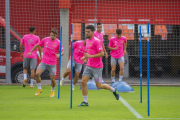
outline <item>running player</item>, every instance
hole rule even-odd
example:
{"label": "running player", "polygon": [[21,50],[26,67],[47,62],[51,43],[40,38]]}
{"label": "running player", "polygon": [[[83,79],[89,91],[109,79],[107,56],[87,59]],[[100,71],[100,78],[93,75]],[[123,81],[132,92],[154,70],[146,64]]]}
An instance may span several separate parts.
{"label": "running player", "polygon": [[118,61],[119,67],[120,65],[119,77],[119,81],[122,81],[123,76],[124,72],[124,53],[126,56],[127,51],[126,53],[127,44],[127,40],[125,36],[121,36],[122,32],[122,30],[120,29],[116,29],[116,36],[112,37],[111,38],[108,46],[108,50],[109,49],[112,51],[110,52],[111,58],[111,76],[112,82],[115,82],[115,73],[117,61]]}
{"label": "running player", "polygon": [[[44,46],[43,55],[42,60],[37,69],[36,74],[36,80],[38,88],[37,92],[34,94],[37,96],[42,92],[41,85],[41,78],[40,76],[45,69],[48,69],[50,74],[51,84],[51,92],[50,97],[54,97],[54,93],[56,82],[55,83],[56,68],[57,58],[59,58],[60,44],[60,42],[56,37],[58,33],[57,29],[53,28],[51,31],[50,36],[43,39],[37,44],[33,47],[33,48],[27,55],[27,56],[32,54],[32,52],[40,46]],[[64,55],[63,45],[62,47],[61,45],[61,55]]]}
{"label": "running player", "polygon": [[[24,80],[23,87],[27,86],[26,85],[27,79],[27,69],[30,67],[31,74],[30,75],[31,80],[30,81],[30,88],[34,88],[33,83],[35,75],[35,69],[37,65],[37,49],[34,50],[30,56],[26,56],[36,44],[40,42],[40,38],[38,36],[34,35],[35,33],[35,27],[31,26],[30,28],[29,26],[29,30],[30,34],[28,34],[24,35],[21,41],[20,47],[21,57],[22,59],[23,57],[23,68]],[[41,49],[42,48],[38,47],[40,55],[40,60],[41,58]],[[23,51],[22,49],[24,45],[25,49],[24,53],[23,55]]]}
{"label": "running player", "polygon": [[[105,54],[106,58],[108,58],[108,54],[107,54],[103,41],[104,43],[103,34],[101,31],[102,31],[102,24],[101,23],[97,23],[97,31],[94,32],[94,36],[98,38],[101,42],[103,49],[103,50]],[[103,78],[102,80],[102,84],[104,84]],[[91,79],[94,81],[94,78]],[[101,56],[101,60],[102,62],[102,58]]]}
{"label": "running player", "polygon": [[[77,82],[79,78],[79,75],[82,69],[83,61],[81,61],[81,57],[83,57],[85,52],[86,52],[86,40],[82,41],[84,40],[79,40],[73,43],[73,67],[75,67],[75,76],[73,80],[73,85],[72,89],[74,90],[74,87]],[[70,59],[67,65],[67,69],[63,76],[62,81],[61,79],[60,85],[63,85],[65,79],[71,71],[71,61]],[[70,48],[71,50],[71,45],[69,48],[69,51],[71,51]]]}
{"label": "running player", "polygon": [[95,29],[93,25],[89,25],[87,26],[86,27],[86,31],[85,29],[87,39],[86,42],[86,46],[87,54],[86,52],[82,58],[81,58],[82,60],[86,58],[88,58],[88,59],[85,70],[84,70],[81,83],[82,87],[83,101],[80,105],[77,106],[88,106],[87,96],[88,92],[87,83],[91,76],[95,78],[96,85],[98,89],[106,89],[112,91],[117,100],[119,99],[119,95],[118,91],[114,88],[106,84],[101,84],[102,73],[103,63],[101,61],[101,57],[104,56],[104,52],[101,44],[99,39],[93,36],[94,32]]}

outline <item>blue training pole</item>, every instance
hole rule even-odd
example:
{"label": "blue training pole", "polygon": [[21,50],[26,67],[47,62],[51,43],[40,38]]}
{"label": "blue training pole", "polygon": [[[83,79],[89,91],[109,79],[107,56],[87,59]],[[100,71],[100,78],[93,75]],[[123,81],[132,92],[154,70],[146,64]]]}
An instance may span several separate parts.
{"label": "blue training pole", "polygon": [[142,103],[142,50],[141,37],[141,26],[139,27],[140,31],[140,103]]}
{"label": "blue training pole", "polygon": [[60,27],[60,51],[59,64],[59,75],[58,88],[58,100],[60,97],[60,83],[61,69],[61,53],[62,39],[62,27]]}
{"label": "blue training pole", "polygon": [[73,35],[73,25],[71,23],[71,96],[70,107],[72,110],[72,87],[73,73],[73,37],[72,39]]}
{"label": "blue training pole", "polygon": [[150,116],[150,111],[149,98],[149,23],[147,23],[147,33],[148,37],[147,42],[147,94],[148,92],[147,96],[148,108],[148,116]]}

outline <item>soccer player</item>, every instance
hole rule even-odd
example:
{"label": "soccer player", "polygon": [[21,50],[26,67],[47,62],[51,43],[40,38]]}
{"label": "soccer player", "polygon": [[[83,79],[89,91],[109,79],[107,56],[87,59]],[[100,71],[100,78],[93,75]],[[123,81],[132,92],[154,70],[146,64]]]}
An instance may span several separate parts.
{"label": "soccer player", "polygon": [[[81,57],[83,57],[85,52],[86,52],[86,41],[84,40],[85,41],[81,40],[79,40],[73,43],[73,67],[75,67],[75,76],[73,80],[73,85],[72,89],[74,90],[74,87],[77,82],[79,78],[79,75],[82,69],[83,61],[81,61]],[[62,81],[61,79],[60,85],[63,85],[65,79],[71,71],[71,61],[70,59],[67,65],[67,69],[63,76]],[[71,51],[71,45],[69,48],[69,51]]]}
{"label": "soccer player", "polygon": [[[43,38],[39,43],[35,45],[31,51],[27,54],[27,56],[32,54],[32,52],[40,46],[44,46],[43,55],[42,60],[38,67],[36,71],[36,80],[38,88],[37,92],[35,94],[37,97],[42,92],[41,85],[41,78],[40,76],[45,69],[47,68],[49,70],[51,82],[51,92],[50,97],[54,97],[54,93],[56,82],[55,83],[56,68],[57,58],[59,58],[60,44],[60,42],[56,37],[58,33],[57,29],[54,28],[51,30],[50,37]],[[61,55],[64,55],[63,45],[62,47],[61,45]]]}
{"label": "soccer player", "polygon": [[87,53],[83,54],[85,55],[80,59],[82,60],[86,58],[88,58],[88,59],[85,70],[84,70],[81,83],[82,87],[83,101],[80,105],[77,106],[88,106],[87,96],[88,92],[87,83],[91,76],[95,78],[96,85],[98,89],[106,89],[112,91],[117,100],[119,99],[119,95],[118,91],[114,88],[106,84],[102,84],[101,81],[102,75],[103,63],[101,61],[101,57],[104,56],[104,52],[101,44],[99,39],[93,36],[94,32],[95,29],[93,25],[88,25],[85,30],[87,39],[86,42],[86,47]]}
{"label": "soccer player", "polygon": [[[29,26],[29,30],[30,34],[28,34],[24,35],[21,41],[20,47],[21,57],[22,59],[23,57],[23,68],[24,80],[23,87],[27,86],[26,85],[27,79],[27,70],[29,67],[30,65],[30,70],[31,72],[30,77],[31,79],[30,84],[30,88],[34,88],[33,83],[35,75],[35,69],[37,65],[37,49],[34,50],[30,56],[26,56],[35,45],[40,42],[40,38],[38,36],[34,35],[35,33],[35,27],[31,26],[30,28]],[[42,48],[38,47],[40,55],[40,60],[41,58],[41,49]],[[24,53],[23,55],[23,51],[22,49],[24,45],[25,49]]]}
{"label": "soccer player", "polygon": [[[101,23],[97,23],[97,31],[94,32],[94,36],[98,38],[100,41],[103,48],[103,50],[105,54],[106,58],[108,58],[108,54],[107,54],[103,41],[104,43],[103,34],[101,31],[102,29],[102,24]],[[102,80],[101,78],[102,84],[104,84],[103,78]],[[94,81],[94,78],[91,79]],[[101,56],[101,60],[102,62],[102,58]]]}
{"label": "soccer player", "polygon": [[111,56],[111,76],[112,82],[115,82],[115,73],[117,61],[118,61],[118,63],[120,67],[119,77],[119,81],[122,81],[123,76],[124,72],[124,54],[126,55],[127,40],[125,36],[121,36],[122,32],[122,30],[120,29],[116,29],[116,36],[112,37],[111,38],[108,46],[109,47],[107,48],[111,50],[110,54]]}

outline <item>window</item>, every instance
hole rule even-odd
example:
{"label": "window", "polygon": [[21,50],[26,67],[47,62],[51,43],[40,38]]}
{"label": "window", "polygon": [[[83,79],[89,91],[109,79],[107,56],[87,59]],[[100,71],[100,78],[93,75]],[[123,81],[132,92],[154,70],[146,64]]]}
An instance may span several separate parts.
{"label": "window", "polygon": [[11,50],[14,51],[20,52],[19,46],[20,48],[20,42],[11,34],[10,33],[10,38]]}

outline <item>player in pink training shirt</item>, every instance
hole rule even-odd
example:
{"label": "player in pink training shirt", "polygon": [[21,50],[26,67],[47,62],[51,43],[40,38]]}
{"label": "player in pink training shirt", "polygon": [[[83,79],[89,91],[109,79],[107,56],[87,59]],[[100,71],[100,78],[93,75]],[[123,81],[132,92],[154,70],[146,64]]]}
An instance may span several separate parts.
{"label": "player in pink training shirt", "polygon": [[126,55],[127,40],[125,36],[121,36],[122,32],[122,30],[120,29],[116,29],[116,36],[112,37],[111,38],[108,46],[109,47],[107,48],[111,50],[110,54],[111,56],[111,76],[112,82],[115,82],[115,73],[117,61],[118,61],[118,63],[120,67],[119,77],[119,81],[122,81],[123,76],[124,72],[124,54]]}
{"label": "player in pink training shirt", "polygon": [[[37,65],[37,49],[32,52],[33,53],[29,56],[26,56],[37,43],[40,42],[40,38],[38,36],[34,35],[35,33],[35,27],[31,26],[30,28],[29,26],[29,30],[30,34],[28,34],[24,35],[21,41],[20,47],[21,57],[22,59],[23,57],[23,66],[24,82],[23,87],[27,86],[26,85],[27,79],[27,70],[29,67],[30,66],[31,73],[30,77],[31,79],[30,84],[30,88],[34,88],[33,83],[35,75],[35,69]],[[42,48],[38,47],[40,55],[40,59],[41,57],[41,49]],[[23,55],[23,51],[22,49],[24,45],[25,51],[24,49],[24,53]]]}
{"label": "player in pink training shirt", "polygon": [[[35,45],[31,51],[27,54],[27,56],[31,55],[34,50],[38,48],[36,47],[43,46],[44,46],[43,55],[42,60],[37,69],[36,74],[36,80],[38,88],[37,92],[34,94],[37,96],[42,92],[41,85],[41,78],[40,76],[45,69],[49,69],[48,70],[50,74],[51,84],[51,92],[50,97],[54,97],[54,93],[56,82],[55,83],[56,68],[57,58],[59,58],[60,54],[59,55],[60,47],[60,42],[56,37],[58,33],[57,29],[54,28],[51,30],[50,37],[43,38],[39,43]],[[64,55],[63,45],[62,47],[61,45],[61,55]]]}
{"label": "player in pink training shirt", "polygon": [[[81,57],[83,57],[85,52],[86,52],[86,40],[79,40],[73,43],[73,67],[75,67],[75,76],[73,80],[73,85],[72,89],[74,90],[74,87],[77,82],[79,78],[79,75],[82,69],[83,63],[85,62],[81,61]],[[71,58],[68,62],[67,67],[67,69],[63,76],[62,81],[61,79],[60,85],[63,85],[65,79],[71,71]],[[69,46],[69,51],[71,51],[71,46]]]}
{"label": "player in pink training shirt", "polygon": [[93,36],[94,32],[95,29],[93,25],[88,25],[85,30],[87,39],[86,42],[86,47],[87,53],[85,53],[81,60],[88,58],[88,59],[85,70],[84,70],[81,83],[82,87],[83,101],[80,105],[77,106],[90,106],[88,105],[87,96],[88,92],[87,83],[90,78],[90,77],[94,77],[96,84],[97,88],[100,89],[106,89],[112,91],[118,101],[119,97],[119,95],[117,90],[114,88],[106,84],[103,84],[101,83],[102,73],[103,64],[101,60],[101,57],[104,56],[104,52],[101,44],[99,39]]}
{"label": "player in pink training shirt", "polygon": [[[102,29],[102,24],[101,23],[97,23],[97,31],[94,32],[94,36],[98,38],[100,41],[103,48],[103,50],[105,54],[106,58],[108,58],[108,54],[107,54],[103,41],[104,43],[103,34],[101,31]],[[101,81],[102,81],[102,84],[104,84],[103,78]],[[94,81],[94,78],[91,79]],[[102,58],[101,56],[101,60],[102,62]]]}

